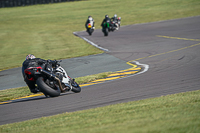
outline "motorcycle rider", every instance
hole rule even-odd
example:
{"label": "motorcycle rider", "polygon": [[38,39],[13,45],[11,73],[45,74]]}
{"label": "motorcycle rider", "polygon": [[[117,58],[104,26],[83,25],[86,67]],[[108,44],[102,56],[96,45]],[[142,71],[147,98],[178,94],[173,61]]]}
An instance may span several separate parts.
{"label": "motorcycle rider", "polygon": [[32,93],[36,93],[39,92],[39,91],[35,85],[36,83],[37,82],[28,80],[26,74],[25,75],[24,70],[26,70],[28,68],[33,67],[42,66],[44,67],[47,62],[45,62],[47,61],[39,58],[36,58],[34,55],[30,54],[28,55],[27,55],[25,60],[22,65],[22,74],[24,78],[24,80]]}
{"label": "motorcycle rider", "polygon": [[116,29],[117,31],[118,29],[118,28],[116,24],[114,23],[118,23],[118,21],[117,14],[115,14],[111,19],[112,22],[113,20],[114,24],[112,25],[112,29],[113,29],[115,25]]}
{"label": "motorcycle rider", "polygon": [[[28,68],[32,67],[36,67],[41,66],[42,68],[43,69],[50,68],[48,67],[49,63],[47,62],[51,62],[52,67],[54,65],[56,65],[56,61],[49,60],[45,60],[40,58],[36,58],[34,55],[30,54],[28,55],[27,55],[25,60],[22,65],[22,74],[24,78],[24,80],[32,93],[36,93],[39,92],[38,88],[35,86],[36,82],[37,81],[34,81],[28,80],[28,78],[24,71],[25,70]],[[68,86],[69,87],[68,85],[64,83],[67,89]],[[73,81],[74,83],[74,78]]]}
{"label": "motorcycle rider", "polygon": [[93,26],[92,24],[93,29],[95,29],[94,24],[95,22],[93,18],[91,17],[93,16],[88,16],[88,18],[85,24],[86,29],[87,29],[87,25],[92,21],[93,21]]}
{"label": "motorcycle rider", "polygon": [[116,13],[111,19],[113,21],[114,21],[118,22],[117,15]]}
{"label": "motorcycle rider", "polygon": [[103,29],[103,24],[108,21],[110,22],[109,25],[110,23],[111,25],[111,20],[108,15],[105,15],[105,17],[102,22],[101,25]]}

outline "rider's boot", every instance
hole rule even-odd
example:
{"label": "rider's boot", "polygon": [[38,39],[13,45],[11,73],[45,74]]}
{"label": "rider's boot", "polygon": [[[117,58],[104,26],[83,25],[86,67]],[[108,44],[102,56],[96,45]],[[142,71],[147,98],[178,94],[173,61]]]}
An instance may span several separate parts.
{"label": "rider's boot", "polygon": [[37,93],[41,91],[36,87],[37,88],[31,89],[29,90],[33,93]]}

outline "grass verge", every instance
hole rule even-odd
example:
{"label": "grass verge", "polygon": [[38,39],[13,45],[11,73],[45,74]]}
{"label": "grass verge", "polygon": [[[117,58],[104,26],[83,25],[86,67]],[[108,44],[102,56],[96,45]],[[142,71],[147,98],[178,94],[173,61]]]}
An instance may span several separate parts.
{"label": "grass verge", "polygon": [[60,133],[64,132],[75,133],[81,133],[85,132],[90,133],[108,133],[112,132],[119,133],[130,133],[134,132],[143,133],[149,132],[150,133],[156,133],[160,132],[167,133],[181,133],[179,132],[188,133],[198,133],[200,129],[200,96],[200,90],[196,91],[188,92],[171,95],[137,101],[106,106],[87,110],[61,114],[53,116],[40,118],[22,122],[4,125],[0,125],[0,132],[3,133],[7,132],[12,133],[24,132],[25,133],[35,133],[39,132],[46,133]]}

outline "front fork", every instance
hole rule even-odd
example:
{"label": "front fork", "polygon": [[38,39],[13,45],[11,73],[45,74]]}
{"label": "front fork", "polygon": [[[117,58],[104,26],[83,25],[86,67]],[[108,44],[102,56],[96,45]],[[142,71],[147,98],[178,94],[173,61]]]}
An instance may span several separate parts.
{"label": "front fork", "polygon": [[71,91],[72,88],[71,83],[71,81],[66,71],[60,66],[56,69],[57,71],[58,72],[59,72],[63,74],[63,76],[62,83],[66,85],[65,86],[69,87]]}

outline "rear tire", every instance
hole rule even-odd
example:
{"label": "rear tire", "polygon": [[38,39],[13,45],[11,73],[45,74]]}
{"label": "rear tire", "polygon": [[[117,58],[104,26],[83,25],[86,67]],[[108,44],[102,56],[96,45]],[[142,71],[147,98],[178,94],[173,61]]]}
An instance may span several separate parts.
{"label": "rear tire", "polygon": [[50,87],[44,82],[42,77],[39,77],[36,81],[36,83],[41,92],[44,93],[45,96],[48,95],[51,97],[56,97],[60,95],[60,89],[55,90]]}

